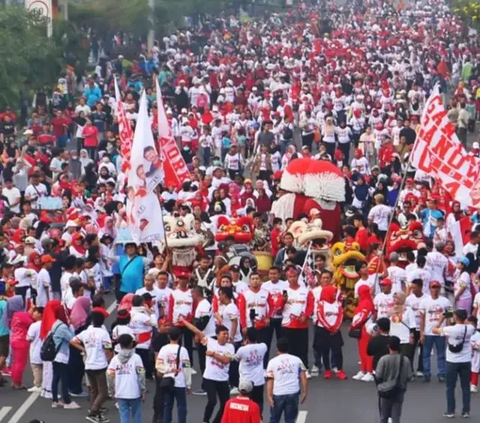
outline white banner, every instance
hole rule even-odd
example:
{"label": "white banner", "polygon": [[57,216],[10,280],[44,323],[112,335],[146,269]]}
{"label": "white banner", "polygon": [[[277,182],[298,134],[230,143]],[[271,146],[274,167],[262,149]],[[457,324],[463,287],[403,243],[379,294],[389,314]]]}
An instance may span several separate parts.
{"label": "white banner", "polygon": [[164,239],[164,228],[161,209],[158,198],[154,190],[157,185],[163,181],[163,166],[155,147],[147,107],[146,95],[144,90],[140,100],[138,118],[131,151],[130,164],[130,169],[128,173],[127,194],[127,206],[126,204],[128,226],[135,242],[150,242]]}
{"label": "white banner", "polygon": [[53,27],[53,19],[52,0],[25,0],[25,6],[28,11],[38,10],[40,14],[48,18],[49,20],[47,26],[47,33],[48,37],[52,37]]}
{"label": "white banner", "polygon": [[459,201],[463,207],[470,206],[480,208],[480,182],[479,178],[480,168],[480,159],[468,154],[459,140],[444,108],[441,96],[435,90],[426,103],[420,126],[411,156],[411,162],[413,166],[427,173],[441,183],[454,200]]}

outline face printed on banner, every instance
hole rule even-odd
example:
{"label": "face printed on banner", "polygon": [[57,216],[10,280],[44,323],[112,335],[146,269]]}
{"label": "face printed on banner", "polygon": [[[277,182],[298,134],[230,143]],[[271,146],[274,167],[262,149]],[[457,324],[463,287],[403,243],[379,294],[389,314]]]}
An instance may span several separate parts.
{"label": "face printed on banner", "polygon": [[480,177],[475,183],[470,192],[470,197],[472,201],[472,206],[476,208],[480,208]]}

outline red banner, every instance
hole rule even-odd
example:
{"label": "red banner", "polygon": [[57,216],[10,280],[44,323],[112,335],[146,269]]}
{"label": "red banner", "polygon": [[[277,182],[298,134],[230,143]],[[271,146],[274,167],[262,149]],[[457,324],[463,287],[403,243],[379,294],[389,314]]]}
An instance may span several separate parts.
{"label": "red banner", "polygon": [[190,179],[190,173],[178,147],[176,141],[172,135],[172,131],[167,118],[158,81],[156,79],[156,85],[158,109],[158,130],[157,149],[163,160],[163,168],[165,176],[164,186],[175,186],[179,189],[186,180]]}
{"label": "red banner", "polygon": [[119,89],[117,83],[116,78],[114,81],[115,85],[116,107],[116,113],[118,118],[119,130],[119,135],[121,143],[120,152],[123,160],[122,163],[122,172],[127,172],[130,167],[130,163],[131,151],[133,140],[134,135],[124,109]]}

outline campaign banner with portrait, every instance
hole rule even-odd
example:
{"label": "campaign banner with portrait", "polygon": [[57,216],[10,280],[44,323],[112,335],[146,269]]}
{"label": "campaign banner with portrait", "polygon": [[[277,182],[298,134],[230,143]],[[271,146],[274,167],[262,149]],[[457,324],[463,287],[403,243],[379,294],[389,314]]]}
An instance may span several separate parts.
{"label": "campaign banner with portrait", "polygon": [[135,242],[150,242],[164,239],[164,228],[161,209],[157,195],[154,191],[157,185],[164,180],[163,166],[154,144],[154,140],[148,115],[146,94],[144,90],[140,100],[138,118],[131,150],[130,169],[127,175],[128,179],[127,186],[127,202],[126,207],[128,227]]}
{"label": "campaign banner with portrait", "polygon": [[442,96],[435,89],[426,103],[417,137],[411,153],[411,164],[418,169],[427,173],[431,177],[440,182],[454,200],[460,202],[463,207],[469,206],[480,208],[480,159],[468,154],[456,135],[454,126],[450,122],[443,104]]}

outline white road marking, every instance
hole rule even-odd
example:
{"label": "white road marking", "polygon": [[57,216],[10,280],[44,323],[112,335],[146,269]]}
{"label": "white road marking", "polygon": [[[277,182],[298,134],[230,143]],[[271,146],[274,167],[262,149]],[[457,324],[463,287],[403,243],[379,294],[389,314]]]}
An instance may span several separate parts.
{"label": "white road marking", "polygon": [[308,415],[308,411],[299,411],[297,418],[296,423],[306,423],[307,415]]}
{"label": "white road marking", "polygon": [[3,420],[10,411],[13,408],[8,406],[4,406],[0,408],[0,423]]}
{"label": "white road marking", "polygon": [[37,392],[31,394],[24,403],[20,406],[12,417],[8,422],[9,423],[18,423],[21,419],[23,416],[37,399],[40,395],[40,394],[41,393]]}
{"label": "white road marking", "polygon": [[108,307],[107,312],[110,314],[114,311],[117,306],[117,304],[116,300]]}

